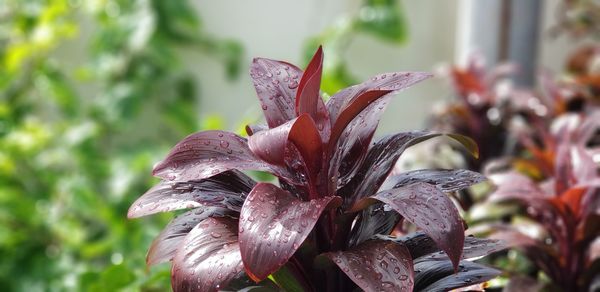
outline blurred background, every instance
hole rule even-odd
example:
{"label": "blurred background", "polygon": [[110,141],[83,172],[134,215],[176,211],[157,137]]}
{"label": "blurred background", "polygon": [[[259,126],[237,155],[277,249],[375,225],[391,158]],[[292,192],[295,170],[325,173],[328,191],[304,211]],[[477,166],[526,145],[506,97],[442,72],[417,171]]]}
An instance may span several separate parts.
{"label": "blurred background", "polygon": [[[492,65],[507,61],[520,62],[522,76],[515,79],[515,86],[533,86],[530,69],[561,73],[568,54],[581,44],[592,43],[599,19],[596,1],[532,1],[521,8],[522,1],[485,0],[415,1],[383,0],[280,1],[92,0],[0,0],[0,222],[0,291],[163,291],[169,289],[169,265],[145,268],[146,248],[173,214],[135,220],[126,220],[127,207],[157,180],[150,176],[151,169],[178,140],[195,131],[218,128],[240,132],[244,125],[261,119],[261,113],[248,72],[253,56],[286,60],[303,67],[319,44],[324,46],[326,62],[322,89],[329,94],[383,71],[440,71],[439,77],[398,95],[385,114],[379,133],[423,128],[434,103],[450,98],[452,93],[440,65],[460,63],[477,51]],[[585,3],[574,12],[563,9],[572,2]]]}

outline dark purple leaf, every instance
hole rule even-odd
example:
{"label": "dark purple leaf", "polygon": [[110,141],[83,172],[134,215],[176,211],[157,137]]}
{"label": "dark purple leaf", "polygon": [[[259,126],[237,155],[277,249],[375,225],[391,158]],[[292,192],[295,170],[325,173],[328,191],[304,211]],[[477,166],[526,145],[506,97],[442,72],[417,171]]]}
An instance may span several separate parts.
{"label": "dark purple leaf", "polygon": [[391,97],[392,96],[385,96],[368,105],[358,116],[357,115],[346,128],[338,140],[336,150],[331,158],[329,171],[330,183],[329,189],[332,193],[336,188],[346,185],[359,168],[365,158],[380,119]]}
{"label": "dark purple leaf", "polygon": [[396,93],[430,77],[432,74],[420,72],[397,72],[378,75],[367,81],[343,90],[333,95],[326,105],[328,109],[332,125],[331,134],[330,145],[335,148],[338,139],[348,124],[371,103],[384,96],[390,93]]}
{"label": "dark purple leaf", "polygon": [[243,276],[243,266],[240,253],[237,234],[237,219],[229,218],[209,218],[196,225],[185,238],[177,251],[173,260],[172,275],[172,287],[175,292],[182,291],[216,291],[227,287],[228,283],[234,279]]}
{"label": "dark purple leaf", "polygon": [[498,270],[491,268],[469,261],[461,261],[456,274],[451,260],[430,259],[424,259],[415,261],[415,291],[441,292],[472,285],[484,282],[494,278],[502,273]]}
{"label": "dark purple leaf", "polygon": [[256,133],[249,138],[249,148],[259,157],[263,160],[273,164],[285,166],[286,148],[289,142],[294,144],[302,157],[304,162],[309,170],[316,175],[321,164],[322,154],[322,141],[315,124],[312,118],[307,113],[302,115],[279,126],[274,128]]}
{"label": "dark purple leaf", "polygon": [[238,216],[238,214],[230,210],[212,207],[192,210],[178,216],[171,221],[156,238],[152,243],[148,252],[146,261],[148,265],[152,265],[169,261],[173,258],[177,249],[181,246],[181,243],[190,231],[200,222],[210,217]]}
{"label": "dark purple leaf", "polygon": [[235,170],[221,173],[213,177],[198,181],[174,182],[162,181],[136,200],[131,206],[128,213],[128,218],[135,218],[157,213],[206,206],[221,207],[239,212],[246,196],[255,184],[253,180],[241,172]]}
{"label": "dark purple leaf", "polygon": [[483,182],[486,178],[482,175],[476,172],[464,170],[441,169],[437,170],[424,169],[420,170],[411,171],[388,177],[380,189],[381,190],[391,189],[418,182],[423,182],[434,185],[441,189],[444,192],[452,192],[464,189],[478,183]]}
{"label": "dark purple leaf", "polygon": [[392,210],[385,210],[383,203],[376,203],[362,210],[356,220],[356,223],[352,229],[348,245],[350,246],[354,246],[363,242],[371,238],[377,234],[382,234],[386,235],[390,233],[398,222],[400,218],[399,214]]}
{"label": "dark purple leaf", "polygon": [[[341,189],[339,193],[347,198],[346,203],[352,203],[362,198],[367,197],[373,194],[377,191],[388,176],[400,156],[408,147],[435,137],[442,135],[438,133],[432,133],[419,131],[400,133],[382,138],[369,151],[359,170],[348,184]],[[469,149],[472,145],[476,145],[471,139],[464,137],[464,139],[458,140]],[[448,136],[455,139],[456,135]]]}
{"label": "dark purple leaf", "polygon": [[239,238],[242,257],[247,274],[255,281],[260,281],[283,266],[300,246],[312,230],[324,210],[338,205],[342,200],[338,197],[326,197],[305,202],[298,199],[291,194],[274,185],[267,183],[258,183],[249,194],[242,208],[239,226]]}
{"label": "dark purple leaf", "polygon": [[156,176],[171,181],[178,180],[176,181],[198,180],[210,177],[222,172],[233,169],[242,170],[258,170],[271,172],[277,175],[284,176],[284,171],[262,161],[252,153],[247,144],[246,139],[232,133],[223,131],[212,130],[195,133],[187,137],[178,143],[171,151],[167,157],[154,168],[153,173]]}
{"label": "dark purple leaf", "polygon": [[[423,232],[417,232],[401,237],[383,236],[377,236],[379,239],[402,243],[410,252],[413,259],[424,257],[432,259],[447,259],[447,256],[429,236]],[[509,246],[504,242],[496,239],[490,239],[478,238],[471,236],[467,236],[464,243],[463,252],[461,259],[472,259],[488,255],[495,252],[505,249]]]}
{"label": "dark purple leaf", "polygon": [[555,191],[557,195],[561,194],[572,186],[574,186],[576,181],[574,175],[573,161],[571,153],[571,143],[560,143],[557,147],[556,153],[555,164]]}
{"label": "dark purple leaf", "polygon": [[416,183],[406,186],[377,193],[373,196],[362,200],[351,209],[356,210],[362,209],[366,205],[373,202],[374,200],[378,200],[387,204],[401,215],[408,221],[414,224],[430,236],[442,250],[446,252],[455,265],[458,265],[462,252],[464,240],[464,228],[459,213],[451,199],[434,186],[426,183]]}
{"label": "dark purple leaf", "polygon": [[362,289],[366,291],[412,291],[414,282],[413,279],[413,266],[409,251],[403,245],[384,241],[372,240],[361,244],[346,251],[329,252],[324,255],[330,259],[353,281]]}
{"label": "dark purple leaf", "polygon": [[267,123],[270,128],[276,127],[296,117],[295,108],[295,99],[298,86],[298,80],[302,73],[300,69],[293,65],[285,62],[261,58],[255,58],[251,66],[250,75],[253,80],[255,88],[261,104]]}

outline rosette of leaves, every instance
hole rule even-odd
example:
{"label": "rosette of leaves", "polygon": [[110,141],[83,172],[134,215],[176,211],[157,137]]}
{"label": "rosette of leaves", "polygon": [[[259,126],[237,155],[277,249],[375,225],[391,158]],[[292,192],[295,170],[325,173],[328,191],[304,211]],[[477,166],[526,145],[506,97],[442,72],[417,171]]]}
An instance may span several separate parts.
{"label": "rosette of leaves", "polygon": [[[393,94],[428,78],[430,74],[419,72],[397,72],[378,75],[367,81],[338,92],[326,103],[319,97],[323,55],[319,48],[304,72],[292,64],[263,58],[254,59],[250,71],[266,120],[266,126],[247,126],[248,139],[223,131],[205,131],[190,135],[177,144],[163,161],[156,165],[152,173],[164,180],[133,203],[129,211],[130,218],[168,211],[191,209],[175,218],[154,241],[148,254],[148,264],[172,261],[172,286],[175,291],[208,291],[258,286],[267,289],[293,291],[350,291],[358,288],[368,291],[407,291],[416,290],[439,291],[481,283],[497,275],[498,271],[467,260],[483,256],[502,248],[499,242],[485,239],[465,238],[463,222],[455,206],[446,194],[482,181],[483,175],[465,170],[422,170],[388,176],[395,162],[407,147],[442,134],[427,132],[406,132],[387,136],[372,143],[372,138],[382,113]],[[413,224],[422,231],[400,237],[389,236],[401,219]],[[256,170],[270,173],[277,177],[279,183],[256,182],[240,171]],[[476,154],[477,148],[473,141],[463,136],[446,134]]]}
{"label": "rosette of leaves", "polygon": [[[491,224],[492,238],[505,239],[512,246],[521,249],[538,270],[543,272],[551,281],[550,285],[565,291],[593,291],[600,283],[600,260],[598,256],[598,245],[596,241],[600,235],[599,223],[600,211],[598,164],[594,162],[592,155],[596,151],[589,144],[598,128],[600,121],[597,114],[584,119],[577,128],[569,129],[564,126],[557,132],[547,152],[534,153],[531,160],[539,160],[536,165],[542,166],[547,175],[543,181],[539,182],[514,170],[491,175],[490,178],[497,188],[487,200],[491,203],[503,203],[518,202],[523,208],[523,214],[530,219],[520,222],[508,219],[514,224]],[[549,166],[554,170],[551,174],[546,173]],[[541,281],[539,287],[549,283]],[[525,281],[531,285],[537,281]],[[552,155],[552,159],[548,159],[548,155]]]}

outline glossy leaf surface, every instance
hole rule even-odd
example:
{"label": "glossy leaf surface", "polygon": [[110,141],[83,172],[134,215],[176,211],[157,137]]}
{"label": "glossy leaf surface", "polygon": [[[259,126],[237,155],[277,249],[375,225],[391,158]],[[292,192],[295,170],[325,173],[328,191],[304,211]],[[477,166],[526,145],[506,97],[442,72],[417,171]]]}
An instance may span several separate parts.
{"label": "glossy leaf surface", "polygon": [[396,188],[418,182],[422,182],[437,186],[442,192],[452,192],[464,189],[470,186],[484,181],[486,177],[476,172],[465,170],[442,169],[436,170],[424,169],[405,172],[398,175],[388,177],[382,186],[381,190]]}
{"label": "glossy leaf surface", "polygon": [[368,203],[368,201],[378,200],[387,204],[406,219],[421,229],[431,237],[441,249],[445,251],[456,266],[462,254],[464,239],[464,231],[462,222],[458,211],[450,198],[434,186],[426,183],[417,183],[386,191],[380,192],[370,198],[362,200],[356,207],[360,208],[361,204]]}
{"label": "glossy leaf surface", "polygon": [[413,264],[408,250],[403,245],[377,240],[372,240],[359,245],[349,250],[333,252],[323,254],[330,259],[353,281],[362,289],[366,291],[412,291],[414,282],[413,279]]}
{"label": "glossy leaf surface", "polygon": [[154,175],[167,180],[197,180],[207,178],[228,170],[236,169],[239,170],[256,170],[276,172],[274,167],[256,157],[248,147],[246,139],[232,133],[222,131],[214,130],[195,133],[185,138],[174,147],[166,158],[155,167],[153,171]]}
{"label": "glossy leaf surface", "polygon": [[300,246],[312,230],[322,212],[326,209],[339,204],[341,200],[339,197],[326,197],[305,202],[298,199],[291,194],[274,185],[267,183],[258,183],[248,196],[242,208],[239,226],[240,249],[246,271],[253,280],[260,281],[283,266]]}
{"label": "glossy leaf surface", "polygon": [[216,291],[227,287],[228,283],[234,279],[243,276],[243,269],[237,236],[237,220],[232,218],[210,218],[198,224],[184,239],[173,260],[172,275],[172,286],[174,291]]}
{"label": "glossy leaf surface", "polygon": [[198,181],[176,182],[162,181],[144,194],[133,203],[128,213],[128,218],[135,218],[157,213],[206,206],[221,207],[239,212],[247,194],[255,184],[253,180],[244,174],[238,171],[226,171],[210,178]]}

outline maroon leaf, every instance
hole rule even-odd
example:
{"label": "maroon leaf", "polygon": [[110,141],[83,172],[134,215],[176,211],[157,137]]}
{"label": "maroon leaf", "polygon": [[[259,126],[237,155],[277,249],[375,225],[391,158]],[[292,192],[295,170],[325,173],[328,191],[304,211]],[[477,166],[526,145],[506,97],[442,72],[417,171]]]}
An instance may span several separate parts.
{"label": "maroon leaf", "polygon": [[338,197],[326,197],[305,202],[298,199],[291,194],[269,183],[258,183],[249,194],[242,208],[239,226],[239,238],[242,257],[247,274],[255,281],[260,281],[283,266],[299,247],[309,234],[324,210],[338,205],[342,200]]}
{"label": "maroon leaf", "polygon": [[227,287],[230,281],[243,275],[243,269],[237,235],[237,220],[232,218],[209,218],[196,225],[185,238],[177,251],[173,260],[172,275],[172,287],[174,291],[216,291]]}
{"label": "maroon leaf", "polygon": [[323,141],[327,141],[329,138],[331,125],[329,118],[329,113],[320,95],[320,87],[323,63],[323,54],[322,49],[320,46],[317,51],[309,63],[303,75],[299,84],[295,102],[297,115],[299,116],[305,113],[311,116],[315,122],[321,134]]}
{"label": "maroon leaf", "polygon": [[422,182],[434,185],[444,192],[452,192],[464,189],[478,183],[482,182],[487,178],[479,173],[467,170],[458,170],[446,169],[434,170],[425,169],[419,170],[411,171],[388,177],[380,189],[381,190],[391,189],[418,182]]}
{"label": "maroon leaf", "polygon": [[261,58],[255,58],[251,66],[250,75],[254,82],[254,86],[260,101],[267,123],[270,128],[276,127],[296,117],[294,106],[299,76],[303,74],[300,69],[293,65],[285,62]]}
{"label": "maroon leaf", "polygon": [[[351,203],[361,198],[367,197],[373,194],[377,191],[388,176],[395,164],[397,160],[404,151],[404,150],[413,145],[438,136],[443,135],[438,133],[433,133],[418,131],[413,132],[407,132],[389,136],[383,138],[374,145],[369,151],[363,163],[350,182],[339,191],[347,199],[347,203]],[[474,142],[470,139],[459,135],[447,135],[456,140],[456,136],[465,138],[457,141],[469,148],[476,147]]]}
{"label": "maroon leaf", "polygon": [[[390,236],[377,236],[379,239],[401,243],[408,248],[413,259],[424,257],[432,259],[447,259],[447,256],[429,236],[423,232],[417,232],[398,238]],[[477,238],[472,236],[467,236],[464,243],[463,252],[461,259],[472,259],[488,255],[495,252],[505,249],[508,247],[506,243],[500,240],[494,239]]]}
{"label": "maroon leaf", "polygon": [[315,119],[317,111],[317,104],[320,97],[320,87],[323,64],[323,55],[322,48],[320,45],[317,51],[309,63],[302,76],[296,96],[295,104],[296,108],[296,112],[298,116],[305,113],[308,114]]}
{"label": "maroon leaf", "polygon": [[383,203],[376,203],[362,210],[356,220],[356,222],[351,232],[348,245],[350,246],[354,246],[367,240],[378,234],[386,235],[390,233],[398,222],[400,218],[399,214],[392,210],[386,210]]}
{"label": "maroon leaf", "polygon": [[222,173],[210,178],[198,181],[174,182],[162,181],[136,200],[131,206],[128,213],[128,218],[135,218],[157,213],[170,211],[208,206],[221,207],[239,212],[247,194],[255,184],[253,180],[241,172],[235,170]]}
{"label": "maroon leaf", "polygon": [[286,149],[288,142],[292,142],[296,147],[302,157],[308,168],[315,174],[317,173],[321,164],[322,154],[322,144],[320,136],[312,118],[307,113],[302,115],[279,126],[274,128],[256,133],[249,138],[249,147],[254,153],[263,160],[273,164],[284,166]]}
{"label": "maroon leaf", "polygon": [[556,153],[555,164],[555,191],[557,195],[562,193],[570,188],[570,187],[575,185],[574,168],[572,159],[570,143],[560,143],[557,147]]}
{"label": "maroon leaf", "polygon": [[343,90],[332,96],[327,105],[332,125],[330,143],[331,147],[335,147],[338,139],[348,124],[362,111],[371,103],[389,93],[396,93],[432,76],[431,74],[422,72],[398,72],[378,75],[367,81]]}
{"label": "maroon leaf", "polygon": [[210,177],[222,172],[233,169],[242,170],[258,170],[271,172],[279,176],[285,176],[284,170],[268,164],[257,158],[248,147],[246,139],[232,133],[223,131],[212,130],[195,133],[187,137],[178,143],[171,151],[167,157],[154,168],[153,173],[155,176],[172,181],[198,180]]}
{"label": "maroon leaf", "polygon": [[447,260],[432,259],[424,258],[424,259],[415,261],[415,291],[449,291],[456,288],[473,285],[487,281],[501,274],[498,270],[481,265],[473,262],[465,261],[461,261],[456,272],[451,261]]}
{"label": "maroon leaf", "polygon": [[200,222],[210,217],[220,217],[237,215],[234,211],[221,208],[210,207],[203,209],[197,209],[189,211],[178,216],[171,221],[156,238],[152,243],[148,252],[146,261],[148,265],[152,265],[169,261],[173,258],[177,249],[181,246],[180,244],[192,229]]}
{"label": "maroon leaf", "polygon": [[346,128],[338,140],[336,150],[331,158],[329,172],[330,182],[329,190],[334,191],[335,189],[345,185],[354,175],[359,168],[364,159],[371,144],[371,141],[385,108],[390,100],[391,96],[385,96],[368,105],[358,116],[357,115]]}
{"label": "maroon leaf", "polygon": [[413,287],[413,266],[409,251],[403,245],[384,241],[372,240],[361,244],[349,250],[326,253],[323,255],[330,259],[353,281],[362,289],[366,291],[412,291]]}
{"label": "maroon leaf", "polygon": [[434,186],[426,183],[417,183],[377,193],[373,196],[360,201],[351,209],[356,210],[364,208],[364,206],[376,200],[386,203],[393,209],[402,215],[404,219],[411,222],[421,229],[431,237],[441,249],[447,253],[454,264],[457,265],[461,257],[464,240],[464,228],[457,209],[452,201],[442,192]]}

